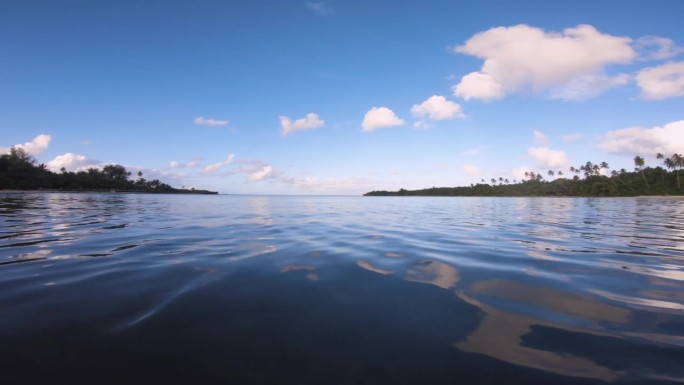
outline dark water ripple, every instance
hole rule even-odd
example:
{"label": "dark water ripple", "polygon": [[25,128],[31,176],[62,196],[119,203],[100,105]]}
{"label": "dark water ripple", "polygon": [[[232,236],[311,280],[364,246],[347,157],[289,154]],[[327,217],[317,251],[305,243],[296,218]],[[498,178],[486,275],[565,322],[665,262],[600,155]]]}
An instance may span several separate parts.
{"label": "dark water ripple", "polygon": [[120,383],[136,379],[183,383],[411,384],[492,383],[684,383],[684,200],[680,198],[571,199],[557,198],[395,198],[214,196],[165,196],[113,194],[2,194],[0,200],[0,359],[5,377],[28,383],[38,381]]}

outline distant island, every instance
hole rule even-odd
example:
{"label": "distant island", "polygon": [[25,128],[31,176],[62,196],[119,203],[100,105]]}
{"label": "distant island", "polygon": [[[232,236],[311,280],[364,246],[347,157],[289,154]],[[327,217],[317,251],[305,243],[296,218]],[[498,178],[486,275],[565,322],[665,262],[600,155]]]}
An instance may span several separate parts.
{"label": "distant island", "polygon": [[114,164],[106,165],[102,169],[90,168],[84,171],[74,172],[68,172],[63,168],[57,173],[50,171],[45,164],[38,164],[34,158],[21,148],[12,147],[8,154],[0,155],[0,190],[40,190],[78,192],[120,192],[143,193],[200,194],[218,194],[218,192],[194,189],[174,188],[156,179],[149,181],[143,178],[143,173],[138,171],[136,180],[129,179],[132,174],[123,166]]}
{"label": "distant island", "polygon": [[644,158],[637,155],[634,159],[635,171],[619,170],[611,170],[606,162],[595,164],[590,161],[579,167],[570,167],[568,177],[560,170],[547,170],[546,175],[554,179],[546,181],[541,173],[525,172],[524,180],[510,180],[502,177],[492,178],[488,181],[482,179],[480,183],[456,187],[434,187],[420,190],[376,191],[367,192],[364,196],[601,196],[614,197],[648,195],[684,195],[680,173],[684,166],[684,157],[678,153],[666,158],[663,154],[657,154],[657,159],[662,161],[664,167],[646,167]]}

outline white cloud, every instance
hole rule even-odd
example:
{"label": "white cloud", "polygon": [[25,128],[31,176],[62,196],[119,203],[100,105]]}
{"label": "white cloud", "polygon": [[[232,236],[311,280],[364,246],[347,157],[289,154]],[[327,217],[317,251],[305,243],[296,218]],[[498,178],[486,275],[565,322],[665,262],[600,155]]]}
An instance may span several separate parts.
{"label": "white cloud", "polygon": [[550,98],[570,101],[580,101],[593,98],[613,88],[628,84],[630,80],[630,76],[626,74],[619,74],[615,76],[607,76],[603,74],[590,74],[575,78],[565,84],[550,91]]}
{"label": "white cloud", "polygon": [[298,119],[292,122],[290,118],[286,116],[280,116],[279,118],[282,129],[281,132],[282,135],[286,135],[293,132],[298,131],[310,130],[318,128],[323,127],[326,121],[320,119],[318,115],[312,112],[307,114],[304,118]]}
{"label": "white cloud", "polygon": [[670,58],[684,52],[684,47],[676,46],[674,42],[670,39],[658,36],[645,36],[638,39],[637,40],[634,45],[641,57],[645,59],[662,60]]}
{"label": "white cloud", "polygon": [[229,154],[225,160],[221,162],[214,163],[209,165],[204,168],[204,173],[210,173],[214,172],[231,163],[232,163],[235,156],[235,154]]}
{"label": "white cloud", "polygon": [[197,158],[185,163],[179,162],[174,160],[169,163],[169,168],[174,169],[190,168],[194,168],[200,166],[200,162],[199,164],[200,159]]}
{"label": "white cloud", "polygon": [[482,146],[480,146],[468,150],[461,153],[461,155],[465,156],[474,155],[478,155],[486,148]]}
{"label": "white cloud", "polygon": [[259,170],[252,173],[247,176],[248,181],[258,181],[270,178],[274,176],[272,166],[268,165],[264,166]]}
{"label": "white cloud", "polygon": [[479,71],[464,76],[454,88],[455,94],[467,100],[471,98],[489,100],[501,98],[507,94],[522,92],[538,93],[562,86],[581,77],[601,74],[605,67],[612,64],[626,64],[636,58],[636,53],[630,45],[631,39],[627,37],[619,37],[601,33],[592,26],[584,25],[566,29],[562,33],[547,32],[542,29],[523,25],[507,27],[498,27],[476,34],[462,45],[455,48],[456,52],[484,59],[483,65]]}
{"label": "white cloud", "polygon": [[392,110],[386,107],[372,107],[365,115],[362,124],[362,132],[368,132],[383,128],[404,125],[404,120],[398,118]]}
{"label": "white cloud", "polygon": [[89,168],[99,168],[102,166],[102,162],[86,157],[87,156],[71,153],[67,153],[62,155],[57,156],[52,160],[46,163],[47,168],[54,172],[59,172],[62,167],[71,172],[75,172],[87,170]]}
{"label": "white cloud", "polygon": [[462,77],[461,81],[452,88],[455,96],[458,96],[466,100],[474,99],[489,100],[494,100],[499,99],[505,96],[502,84],[498,82],[491,76],[487,74],[479,72],[472,72]]}
{"label": "white cloud", "polygon": [[459,104],[448,100],[443,96],[434,95],[429,98],[420,104],[413,105],[411,112],[414,117],[421,118],[428,118],[435,121],[451,119],[462,117],[464,117]]}
{"label": "white cloud", "polygon": [[640,156],[661,154],[668,156],[674,153],[684,153],[684,120],[679,120],[665,125],[661,127],[645,128],[636,127],[610,131],[606,135],[603,142],[600,144],[600,148],[607,152],[624,154],[629,156],[642,155]]}
{"label": "white cloud", "polygon": [[552,150],[546,147],[532,147],[528,149],[528,155],[537,162],[538,167],[559,168],[565,168],[569,163],[568,157],[565,152],[556,150]]}
{"label": "white cloud", "polygon": [[194,119],[194,124],[196,125],[217,126],[224,126],[229,124],[229,120],[217,120],[209,118],[199,117],[198,117]]}
{"label": "white cloud", "polygon": [[673,97],[684,96],[684,62],[675,62],[644,69],[638,72],[636,76],[637,84],[641,89],[643,98],[651,100],[659,100]]}
{"label": "white cloud", "polygon": [[535,129],[533,133],[535,141],[537,144],[544,145],[548,143],[548,138],[543,132],[536,130]]}
{"label": "white cloud", "polygon": [[578,140],[583,138],[583,134],[579,133],[573,133],[575,134],[571,134],[563,135],[562,138],[563,141],[568,143],[577,141]]}
{"label": "white cloud", "polygon": [[462,166],[462,171],[466,174],[470,176],[476,176],[481,175],[481,169],[475,166],[471,165],[466,165]]}
{"label": "white cloud", "polygon": [[[31,141],[23,144],[17,144],[12,147],[24,149],[30,156],[37,156],[41,154],[48,146],[51,140],[52,139],[50,135],[40,134]],[[8,153],[10,150],[10,148],[0,147],[0,153]]]}
{"label": "white cloud", "polygon": [[237,174],[245,175],[247,181],[258,181],[268,179],[274,179],[279,178],[284,174],[280,171],[277,171],[272,165],[258,160],[238,160],[236,166],[222,173],[221,175],[239,175]]}
{"label": "white cloud", "polygon": [[329,7],[326,3],[322,2],[307,2],[306,4],[307,8],[308,8],[323,16],[328,16],[331,12],[331,11]]}

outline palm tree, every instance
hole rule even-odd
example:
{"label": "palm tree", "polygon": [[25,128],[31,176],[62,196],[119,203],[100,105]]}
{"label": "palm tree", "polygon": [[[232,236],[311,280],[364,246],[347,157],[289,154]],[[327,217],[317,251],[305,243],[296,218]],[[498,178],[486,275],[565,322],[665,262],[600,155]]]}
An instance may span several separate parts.
{"label": "palm tree", "polygon": [[145,181],[143,178],[143,173],[142,171],[138,171],[137,173],[138,179],[137,183],[140,189],[142,190],[143,185]]}
{"label": "palm tree", "polygon": [[552,177],[555,175],[555,172],[552,170],[548,170],[548,174],[551,178]]}
{"label": "palm tree", "polygon": [[580,167],[580,170],[584,172],[585,176],[585,178],[588,178],[593,175],[596,169],[595,165],[592,162],[588,161],[584,165]]}
{"label": "palm tree", "polygon": [[633,192],[634,192],[634,189],[629,185],[624,182],[620,177],[620,175],[622,174],[615,170],[611,170],[610,174],[611,176],[611,180],[614,179],[616,179]]}
{"label": "palm tree", "polygon": [[564,175],[562,171],[563,170],[559,170],[558,172],[557,170],[557,174],[560,178],[561,177]]}
{"label": "palm tree", "polygon": [[684,157],[680,154],[673,154],[675,164],[677,167],[677,171],[676,175],[677,175],[678,188],[681,189],[681,187],[679,175],[679,170],[683,168],[684,168]]}
{"label": "palm tree", "polygon": [[679,171],[684,167],[684,157],[680,154],[674,154],[669,158],[665,159],[665,165],[670,169],[675,170],[678,189],[681,189],[680,175]]}
{"label": "palm tree", "polygon": [[650,189],[650,186],[647,181],[644,172],[644,168],[645,162],[644,158],[641,157],[637,155],[634,159],[635,169],[636,171],[641,173],[643,179],[647,187],[647,189]]}

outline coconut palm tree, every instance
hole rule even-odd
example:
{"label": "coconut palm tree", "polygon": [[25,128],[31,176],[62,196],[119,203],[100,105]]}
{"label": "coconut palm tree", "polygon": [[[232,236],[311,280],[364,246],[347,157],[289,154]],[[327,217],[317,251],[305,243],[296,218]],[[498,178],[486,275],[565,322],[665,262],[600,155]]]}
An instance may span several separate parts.
{"label": "coconut palm tree", "polygon": [[[611,180],[616,179],[623,185],[630,189],[633,193],[634,191],[634,189],[629,185],[624,182],[620,177],[620,175],[625,174],[612,169],[610,172],[611,178]],[[621,170],[624,171],[624,170],[625,169]]]}
{"label": "coconut palm tree", "polygon": [[647,189],[650,189],[650,186],[647,181],[644,173],[645,159],[637,155],[634,159],[635,170],[641,173],[643,179],[647,187]]}
{"label": "coconut palm tree", "polygon": [[666,167],[673,169],[675,171],[678,189],[681,189],[680,175],[679,171],[684,167],[684,156],[675,153],[669,158],[665,160],[666,164]]}

